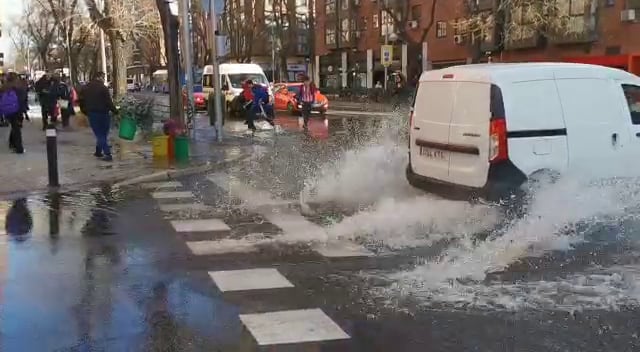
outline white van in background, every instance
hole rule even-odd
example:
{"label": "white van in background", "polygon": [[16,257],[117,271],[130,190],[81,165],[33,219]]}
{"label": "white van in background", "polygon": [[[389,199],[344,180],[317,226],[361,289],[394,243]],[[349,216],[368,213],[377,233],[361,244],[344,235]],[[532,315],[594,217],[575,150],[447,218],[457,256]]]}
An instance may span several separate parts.
{"label": "white van in background", "polygon": [[[230,105],[234,98],[241,94],[242,90],[242,85],[245,81],[250,79],[256,84],[261,84],[269,87],[269,93],[272,95],[270,84],[262,68],[258,64],[236,63],[228,63],[219,65],[222,91],[225,97],[225,101]],[[204,67],[202,79],[202,87],[207,96],[214,91],[213,78],[213,65],[208,65]]]}
{"label": "white van in background", "polygon": [[413,185],[452,198],[480,197],[495,200],[511,195],[529,179],[542,174],[558,174],[573,169],[596,169],[605,164],[622,166],[637,162],[640,155],[640,78],[624,71],[600,66],[562,63],[528,63],[524,64],[492,64],[460,66],[425,72],[421,76],[415,99],[410,125],[410,156],[406,179]]}

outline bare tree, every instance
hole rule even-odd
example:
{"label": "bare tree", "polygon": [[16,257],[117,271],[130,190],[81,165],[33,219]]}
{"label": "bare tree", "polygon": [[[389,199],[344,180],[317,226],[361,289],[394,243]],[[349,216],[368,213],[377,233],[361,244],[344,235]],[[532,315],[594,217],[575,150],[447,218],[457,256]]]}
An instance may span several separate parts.
{"label": "bare tree", "polygon": [[32,47],[31,39],[23,27],[18,25],[13,27],[12,28],[9,33],[9,37],[15,53],[14,58],[16,67],[26,66],[30,66],[33,59],[30,54]]}
{"label": "bare tree", "polygon": [[537,0],[533,1],[521,0],[502,0],[496,1],[495,6],[488,10],[479,9],[476,1],[468,0],[464,3],[467,16],[453,23],[457,33],[463,36],[471,48],[473,57],[476,62],[484,55],[482,48],[482,42],[491,42],[494,47],[501,48],[522,40],[531,39],[535,40],[537,36],[552,38],[559,36],[573,36],[577,37],[585,33],[587,16],[597,7],[597,0]]}
{"label": "bare tree", "polygon": [[192,29],[194,37],[193,36],[194,60],[194,64],[199,67],[203,67],[212,61],[210,55],[211,53],[210,41],[211,31],[211,23],[210,18],[201,6],[201,0],[192,0],[191,6],[192,12]]}
{"label": "bare tree", "polygon": [[155,33],[144,36],[138,39],[137,44],[143,62],[148,68],[147,74],[150,78],[155,71],[162,67],[163,63],[167,61],[165,52],[162,46],[162,41],[159,33]]}
{"label": "bare tree", "polygon": [[23,19],[26,32],[34,46],[41,66],[44,70],[49,68],[49,56],[51,45],[56,37],[57,24],[48,11],[43,0],[31,0],[24,5]]}
{"label": "bare tree", "polygon": [[[383,14],[383,20],[386,18],[390,23],[383,23],[383,27],[388,31],[392,27],[399,39],[407,43],[409,57],[418,57],[422,51],[422,43],[425,42],[434,25],[439,2],[438,0],[430,0],[427,21],[420,29],[419,36],[415,36],[410,33],[409,21],[421,21],[421,17],[415,18],[412,12],[412,5],[407,0],[385,0],[381,2],[381,7]],[[410,78],[420,73],[422,69],[420,60],[408,60],[408,64],[407,71]]]}
{"label": "bare tree", "polygon": [[250,62],[253,55],[254,43],[262,38],[261,34],[256,32],[256,27],[258,14],[256,5],[258,0],[225,0],[225,8],[223,16],[223,30],[228,35],[229,41],[229,57],[239,62]]}
{"label": "bare tree", "polygon": [[179,80],[179,67],[178,44],[179,40],[178,35],[178,29],[179,25],[177,17],[172,15],[168,3],[164,0],[156,0],[156,4],[162,26],[165,49],[167,57],[167,65],[168,79],[170,98],[170,115],[173,119],[181,117],[183,113],[182,102],[182,92]]}
{"label": "bare tree", "polygon": [[104,31],[108,38],[111,50],[112,64],[112,79],[114,95],[119,96],[126,94],[126,66],[128,57],[127,53],[132,53],[130,46],[136,39],[149,33],[160,31],[160,23],[156,3],[152,0],[102,0],[104,5],[102,9],[97,5],[96,0],[85,0],[91,20]]}
{"label": "bare tree", "polygon": [[59,32],[58,45],[64,50],[64,62],[68,61],[71,78],[77,83],[78,79],[78,56],[85,46],[93,31],[90,24],[80,11],[78,7],[78,0],[46,0],[47,10],[51,15],[57,24]]}

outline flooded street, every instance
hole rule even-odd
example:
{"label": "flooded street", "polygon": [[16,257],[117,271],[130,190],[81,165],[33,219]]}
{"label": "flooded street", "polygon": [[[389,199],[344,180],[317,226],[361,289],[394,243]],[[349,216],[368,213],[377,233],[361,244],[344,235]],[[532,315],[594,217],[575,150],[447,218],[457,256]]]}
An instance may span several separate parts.
{"label": "flooded street", "polygon": [[[505,222],[502,209],[496,205],[445,200],[412,188],[405,179],[407,156],[406,128],[408,116],[397,114],[388,118],[334,118],[312,121],[306,134],[300,130],[297,117],[279,117],[277,131],[260,131],[253,137],[253,154],[229,166],[167,182],[114,188],[105,186],[71,194],[32,195],[0,202],[0,221],[5,221],[0,249],[0,351],[559,351],[640,351],[640,201],[637,183],[621,181],[595,185],[584,178],[569,176],[539,191],[523,218]],[[232,120],[227,127],[241,136],[247,126]]]}

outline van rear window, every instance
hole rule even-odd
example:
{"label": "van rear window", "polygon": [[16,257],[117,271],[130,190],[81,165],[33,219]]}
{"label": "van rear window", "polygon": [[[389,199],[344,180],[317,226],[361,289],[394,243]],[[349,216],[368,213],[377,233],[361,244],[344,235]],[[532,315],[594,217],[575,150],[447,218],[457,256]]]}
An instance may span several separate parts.
{"label": "van rear window", "polygon": [[505,118],[505,112],[502,93],[501,89],[496,85],[492,83],[490,94],[490,103],[491,119],[501,118]]}

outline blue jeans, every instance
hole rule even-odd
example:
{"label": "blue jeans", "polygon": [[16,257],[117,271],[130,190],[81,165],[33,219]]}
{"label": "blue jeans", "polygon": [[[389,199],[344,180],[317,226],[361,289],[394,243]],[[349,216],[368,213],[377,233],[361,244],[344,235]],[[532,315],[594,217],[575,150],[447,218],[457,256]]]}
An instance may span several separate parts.
{"label": "blue jeans", "polygon": [[108,144],[108,134],[109,136],[111,118],[109,112],[89,112],[88,115],[90,125],[96,138],[96,154],[111,155],[110,148]]}

